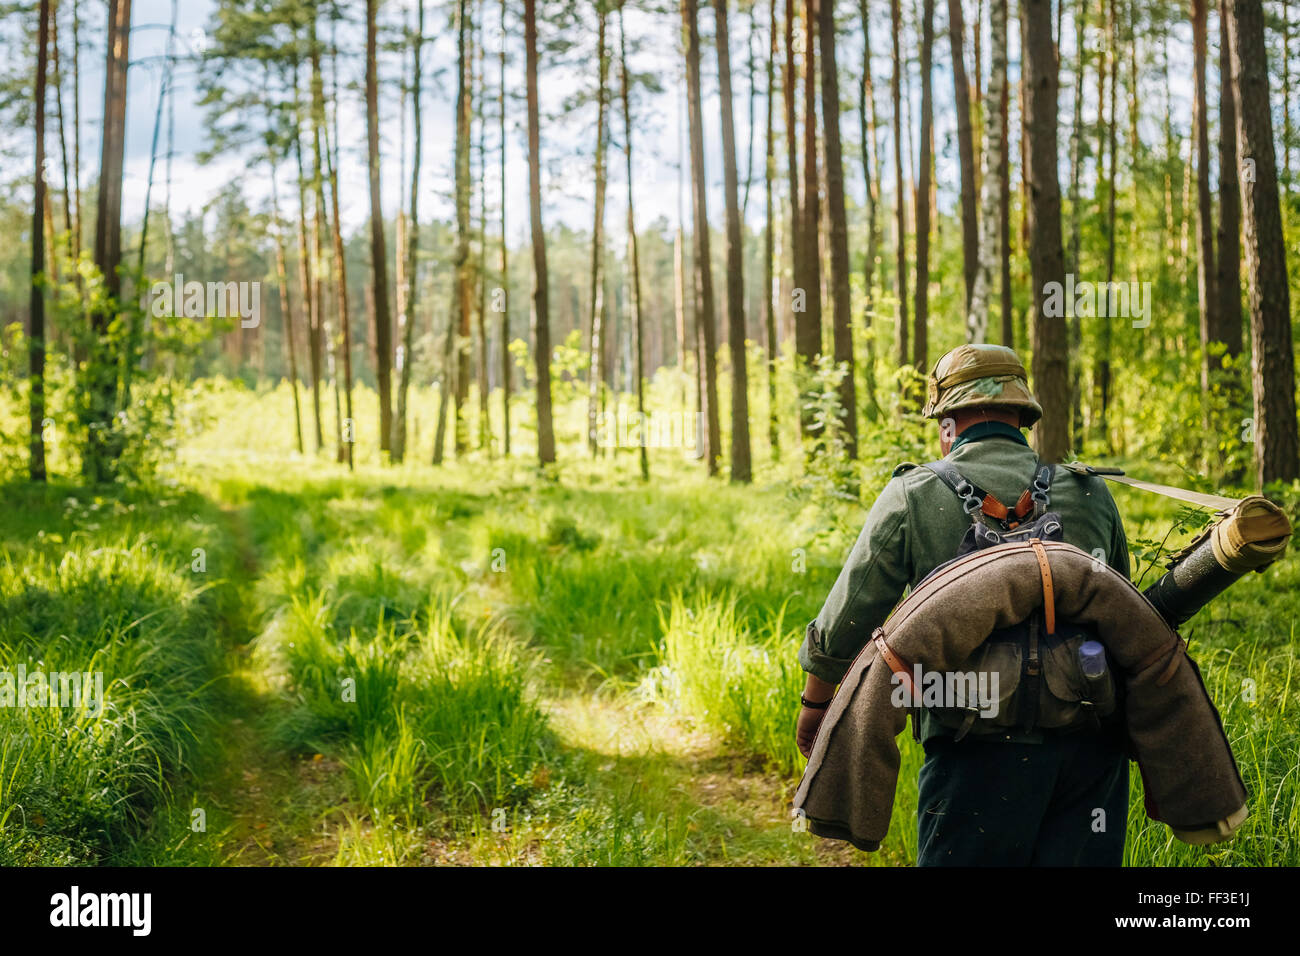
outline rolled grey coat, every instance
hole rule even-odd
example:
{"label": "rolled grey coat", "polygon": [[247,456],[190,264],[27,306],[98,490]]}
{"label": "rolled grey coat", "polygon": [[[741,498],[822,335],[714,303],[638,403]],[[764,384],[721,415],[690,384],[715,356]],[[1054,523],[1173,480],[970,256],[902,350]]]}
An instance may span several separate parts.
{"label": "rolled grey coat", "polygon": [[[1142,772],[1148,816],[1169,825],[1184,843],[1209,843],[1227,839],[1246,818],[1247,794],[1217,712],[1184,643],[1133,584],[1082,550],[1066,543],[1043,542],[1050,564],[1057,620],[1092,625],[1117,666],[1125,694],[1124,719],[1132,755]],[[820,728],[794,801],[816,835],[849,841],[862,850],[877,850],[889,827],[900,760],[895,738],[906,725],[906,710],[892,704],[891,671],[869,640],[846,674]],[[898,605],[881,630],[887,644],[909,667],[918,663],[926,672],[958,669],[992,631],[1024,620],[1045,603],[1037,557],[1030,543],[1017,543],[981,550],[935,572]]]}

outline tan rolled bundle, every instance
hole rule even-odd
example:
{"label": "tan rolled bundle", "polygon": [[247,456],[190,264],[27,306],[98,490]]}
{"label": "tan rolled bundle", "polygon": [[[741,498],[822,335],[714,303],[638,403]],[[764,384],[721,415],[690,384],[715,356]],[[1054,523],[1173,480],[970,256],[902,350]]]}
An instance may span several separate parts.
{"label": "tan rolled bundle", "polygon": [[1280,507],[1262,496],[1249,496],[1243,500],[1220,521],[1212,526],[1211,542],[1216,562],[1226,570],[1241,574],[1266,566],[1279,558],[1286,550],[1292,530],[1289,520]]}
{"label": "tan rolled bundle", "polygon": [[1219,519],[1171,559],[1170,570],[1144,593],[1171,626],[1178,627],[1247,572],[1261,570],[1281,557],[1287,549],[1291,534],[1290,520],[1278,505],[1260,496],[1248,496],[1230,509],[1220,513]]}

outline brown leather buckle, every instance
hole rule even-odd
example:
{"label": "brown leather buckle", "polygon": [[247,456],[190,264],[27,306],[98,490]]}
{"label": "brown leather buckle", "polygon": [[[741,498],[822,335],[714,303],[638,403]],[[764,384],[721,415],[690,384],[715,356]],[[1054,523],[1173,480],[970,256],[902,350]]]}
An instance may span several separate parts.
{"label": "brown leather buckle", "polygon": [[877,628],[872,637],[880,655],[893,673],[898,674],[913,700],[920,700],[912,677],[912,667],[891,649],[885,640],[882,628]]}

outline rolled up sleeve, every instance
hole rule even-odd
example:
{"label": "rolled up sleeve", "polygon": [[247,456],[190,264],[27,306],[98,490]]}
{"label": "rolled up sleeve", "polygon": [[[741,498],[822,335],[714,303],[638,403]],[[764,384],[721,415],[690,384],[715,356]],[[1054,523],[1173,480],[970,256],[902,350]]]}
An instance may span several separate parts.
{"label": "rolled up sleeve", "polygon": [[906,492],[901,477],[890,481],[872,506],[863,528],[818,617],[808,625],[798,656],[802,669],[823,680],[837,685],[875,629],[882,624],[904,593],[911,578],[907,544],[908,512]]}

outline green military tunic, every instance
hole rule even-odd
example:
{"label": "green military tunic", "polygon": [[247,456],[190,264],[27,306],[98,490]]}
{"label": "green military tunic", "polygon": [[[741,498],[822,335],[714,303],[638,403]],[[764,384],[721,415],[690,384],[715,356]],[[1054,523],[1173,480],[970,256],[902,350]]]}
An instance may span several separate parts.
{"label": "green military tunic", "polygon": [[[954,492],[929,469],[906,464],[899,467],[870,510],[862,530],[817,619],[809,625],[798,657],[804,670],[837,685],[875,629],[881,625],[904,595],[940,564],[953,557],[970,522]],[[1110,567],[1130,578],[1129,549],[1118,510],[1102,478],[1078,476],[1058,466],[1051,485],[1049,510],[1060,513],[1066,542],[1104,559]],[[945,459],[969,480],[1010,507],[1032,481],[1039,460],[1018,429],[998,422],[976,424],[962,433]],[[948,732],[927,716],[921,726],[921,739]],[[1042,734],[1008,735],[1008,739],[1037,742]]]}

